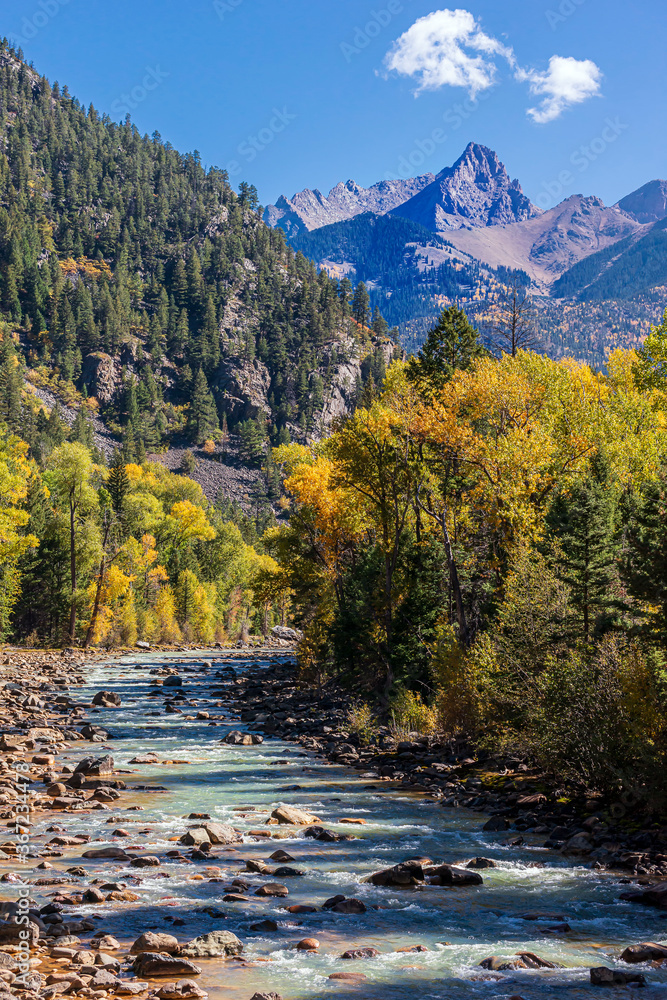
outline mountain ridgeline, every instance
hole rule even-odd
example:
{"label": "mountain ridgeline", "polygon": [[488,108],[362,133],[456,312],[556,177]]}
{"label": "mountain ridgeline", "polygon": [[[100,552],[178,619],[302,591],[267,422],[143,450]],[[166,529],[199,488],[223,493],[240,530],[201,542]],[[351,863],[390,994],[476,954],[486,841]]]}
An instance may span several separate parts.
{"label": "mountain ridgeline", "polygon": [[[202,442],[225,428],[252,421],[275,442],[306,434],[351,407],[363,381],[364,358],[380,352],[389,359],[394,348],[385,336],[380,341],[351,319],[350,293],[286,244],[283,232],[266,227],[259,216],[256,190],[244,183],[235,194],[223,169],[204,169],[197,153],[181,155],[157,134],[143,137],[129,121],[118,125],[39,75],[3,42],[0,53],[0,317],[11,336],[2,337],[3,363],[21,367],[37,385],[66,385],[73,395],[96,397],[107,424],[142,453],[179,438]],[[9,423],[20,421],[27,436],[35,413],[14,410]]]}
{"label": "mountain ridgeline", "polygon": [[[331,274],[367,282],[373,302],[399,330],[404,347],[417,349],[444,304],[462,304],[482,329],[489,325],[505,281],[517,279],[532,286],[536,301],[541,349],[555,357],[570,354],[600,366],[613,346],[635,346],[667,306],[667,261],[663,245],[667,198],[667,181],[653,180],[611,207],[595,196],[572,195],[546,212],[532,204],[492,149],[471,142],[454,164],[434,176],[429,174],[412,179],[416,192],[407,181],[394,181],[390,198],[380,197],[385,181],[366,189],[351,181],[335,187],[325,199],[318,191],[305,191],[266,209],[265,218],[270,225],[284,227],[290,242]],[[345,218],[340,212],[343,194]]]}

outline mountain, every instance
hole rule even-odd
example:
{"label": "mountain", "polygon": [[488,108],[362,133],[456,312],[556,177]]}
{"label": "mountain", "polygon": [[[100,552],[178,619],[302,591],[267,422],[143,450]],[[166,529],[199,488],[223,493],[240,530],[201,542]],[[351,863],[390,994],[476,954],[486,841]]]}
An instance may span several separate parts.
{"label": "mountain", "polygon": [[349,219],[366,212],[372,212],[381,215],[392,210],[429,185],[434,179],[434,175],[429,173],[422,176],[405,180],[384,180],[367,189],[362,187],[352,180],[337,184],[325,198],[319,190],[306,189],[288,199],[282,195],[274,205],[267,206],[264,213],[264,221],[272,228],[279,226],[290,236]]}
{"label": "mountain", "polygon": [[637,221],[643,223],[650,223],[659,221],[667,217],[667,180],[654,180],[649,182],[619,201],[617,207],[631,216]]}
{"label": "mountain", "polygon": [[604,250],[589,256],[564,273],[551,289],[554,297],[571,297],[583,301],[606,299],[629,299],[652,288],[667,286],[667,218],[663,218],[639,237],[635,236],[623,240]]}
{"label": "mountain", "polygon": [[412,198],[395,209],[394,213],[410,219],[429,229],[438,232],[454,229],[503,225],[519,222],[541,215],[541,210],[532,204],[524,194],[517,180],[511,180],[504,166],[495,152],[482,145],[470,143],[453,166],[443,169],[430,184]]}
{"label": "mountain", "polygon": [[224,170],[203,168],[197,154],[180,154],[156,134],[142,136],[130,121],[117,124],[38,74],[4,42],[0,44],[0,417],[39,453],[42,421],[26,390],[20,406],[14,390],[16,371],[46,399],[51,395],[100,417],[130,457],[222,439],[227,430],[240,434],[234,440],[251,464],[259,465],[267,443],[306,437],[353,407],[371,360],[390,359],[394,345],[357,326],[350,316],[350,304],[335,282],[287,245],[282,231],[265,226],[258,213],[256,191],[244,184],[236,195]]}
{"label": "mountain", "polygon": [[607,208],[599,198],[573,195],[552,209],[536,217],[510,225],[491,226],[483,228],[457,230],[447,234],[447,238],[460,250],[493,267],[503,266],[525,270],[540,290],[546,291],[557,278],[581,259],[606,248],[625,238],[644,233],[646,227],[615,206]]}

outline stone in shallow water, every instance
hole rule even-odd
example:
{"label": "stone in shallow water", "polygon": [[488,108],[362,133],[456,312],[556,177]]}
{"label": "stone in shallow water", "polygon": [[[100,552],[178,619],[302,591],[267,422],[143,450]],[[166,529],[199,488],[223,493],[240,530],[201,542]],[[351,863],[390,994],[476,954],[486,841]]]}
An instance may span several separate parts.
{"label": "stone in shallow water", "polygon": [[621,960],[631,964],[640,963],[650,961],[661,961],[667,959],[667,945],[659,944],[652,942],[644,942],[627,947],[621,955]]}
{"label": "stone in shallow water", "polygon": [[225,931],[212,931],[199,936],[180,948],[179,954],[185,957],[194,958],[233,956],[241,954],[243,950],[243,944],[233,933]]}
{"label": "stone in shallow water", "polygon": [[209,995],[204,991],[192,980],[184,979],[174,983],[168,983],[163,986],[157,991],[156,996],[162,1000],[197,1000],[197,998],[205,998]]}
{"label": "stone in shallow water", "polygon": [[199,975],[203,972],[201,968],[188,960],[162,952],[146,952],[141,954],[136,958],[132,967],[135,974],[141,977],[148,977],[183,974],[190,975]]}
{"label": "stone in shallow water", "polygon": [[592,985],[599,986],[612,986],[634,984],[640,986],[646,986],[646,980],[644,975],[635,973],[628,973],[614,970],[604,967],[590,968],[590,980]]}
{"label": "stone in shallow water", "polygon": [[176,937],[166,933],[157,933],[150,931],[146,931],[135,940],[130,950],[130,954],[152,953],[161,952],[172,953],[178,951],[180,946]]}
{"label": "stone in shallow water", "polygon": [[380,955],[379,950],[373,947],[362,947],[360,948],[350,949],[344,952],[341,956],[342,959],[349,960],[354,960],[374,958]]}

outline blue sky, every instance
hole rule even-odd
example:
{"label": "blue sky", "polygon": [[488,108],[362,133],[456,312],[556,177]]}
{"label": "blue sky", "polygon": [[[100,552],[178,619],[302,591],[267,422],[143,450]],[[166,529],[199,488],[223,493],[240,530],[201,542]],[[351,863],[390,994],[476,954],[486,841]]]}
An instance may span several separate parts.
{"label": "blue sky", "polygon": [[[615,0],[478,0],[436,16],[446,5],[422,0],[165,0],[0,0],[0,33],[17,40],[39,71],[65,85],[82,101],[119,120],[129,111],[141,132],[158,131],[180,151],[199,150],[204,164],[229,167],[234,186],[244,179],[256,185],[263,205],[306,187],[328,188],[349,177],[366,186],[384,177],[437,171],[452,163],[471,139],[494,148],[529,196],[546,209],[571,193],[598,194],[608,205],[654,177],[667,177],[664,57],[667,19],[659,0],[640,0],[631,5]],[[458,29],[461,45],[446,49]],[[435,27],[437,47],[428,45]]]}

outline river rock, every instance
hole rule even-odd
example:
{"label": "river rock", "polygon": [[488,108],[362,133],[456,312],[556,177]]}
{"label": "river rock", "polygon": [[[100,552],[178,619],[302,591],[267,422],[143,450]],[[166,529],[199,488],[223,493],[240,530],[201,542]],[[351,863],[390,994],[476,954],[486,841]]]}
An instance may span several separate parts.
{"label": "river rock", "polygon": [[662,909],[667,909],[667,882],[653,885],[641,890],[626,891],[619,896],[622,900]]}
{"label": "river rock", "polygon": [[363,902],[355,898],[345,898],[333,904],[330,908],[332,912],[343,914],[362,914],[367,912],[367,908]]}
{"label": "river rock", "polygon": [[534,953],[522,951],[515,954],[524,962],[524,963],[527,968],[534,969],[551,969],[562,968],[562,966],[542,958]]}
{"label": "river rock", "polygon": [[282,850],[278,850],[269,856],[271,860],[281,863],[286,863],[295,861],[295,858],[288,853]]}
{"label": "river rock", "polygon": [[312,938],[306,938],[299,941],[296,945],[296,950],[303,951],[315,951],[320,948],[320,943],[318,939]]}
{"label": "river rock", "polygon": [[282,998],[279,994],[272,992],[270,993],[260,992],[254,994],[251,1000],[282,1000]]}
{"label": "river rock", "polygon": [[110,735],[108,731],[101,727],[96,725],[86,724],[80,729],[80,735],[85,739],[92,742],[103,742],[109,739]]}
{"label": "river rock", "polygon": [[108,775],[113,773],[114,765],[114,759],[108,754],[98,758],[90,757],[83,758],[75,769],[74,773],[86,776],[95,776]]}
{"label": "river rock", "polygon": [[319,822],[319,817],[288,805],[281,805],[272,812],[270,818],[267,822],[271,824],[308,826]]}
{"label": "river rock", "polygon": [[313,839],[322,842],[335,842],[351,840],[349,836],[338,834],[319,825],[310,826],[303,831],[304,838]]}
{"label": "river rock", "polygon": [[188,975],[200,975],[202,971],[200,967],[186,959],[171,955],[165,952],[144,952],[135,959],[132,969],[137,976],[149,978],[158,976],[183,974]]}
{"label": "river rock", "polygon": [[109,707],[118,707],[122,704],[120,695],[114,692],[104,691],[100,691],[93,696],[92,704],[96,706]]}
{"label": "river rock", "polygon": [[216,930],[199,936],[180,948],[179,955],[187,958],[226,957],[239,955],[243,950],[243,943],[231,932]]}
{"label": "river rock", "polygon": [[407,861],[374,873],[362,879],[362,882],[384,887],[407,887],[423,884],[425,879],[424,872],[421,864],[416,861]]}
{"label": "river rock", "polygon": [[109,847],[97,849],[89,850],[83,853],[82,857],[86,859],[126,860],[129,860],[130,856],[121,848],[117,847]]}
{"label": "river rock", "polygon": [[107,950],[115,951],[120,949],[120,943],[114,936],[107,934],[102,934],[102,936],[98,938],[94,938],[91,942],[91,947],[102,951]]}
{"label": "river rock", "polygon": [[466,869],[481,869],[496,868],[497,866],[494,861],[486,858],[476,857],[466,864]]}
{"label": "river rock", "polygon": [[146,931],[135,940],[130,950],[130,954],[135,954],[164,952],[170,954],[178,952],[180,948],[179,942],[175,936],[165,933],[157,933],[150,931]]}
{"label": "river rock", "polygon": [[650,942],[644,942],[629,947],[624,950],[620,957],[622,961],[631,964],[641,963],[651,961],[661,961],[667,958],[667,945],[663,945]]}
{"label": "river rock", "polygon": [[590,968],[590,980],[592,985],[597,986],[612,986],[633,984],[641,986],[646,986],[646,981],[645,976],[641,974],[636,974],[613,970],[606,967]]}
{"label": "river rock", "polygon": [[289,891],[287,887],[277,883],[269,883],[262,886],[255,891],[254,895],[260,897],[274,897],[283,898],[289,896]]}
{"label": "river rock", "polygon": [[424,869],[424,873],[430,885],[453,886],[464,886],[479,885],[483,884],[483,877],[473,870],[462,869],[446,864],[437,866],[431,867]]}
{"label": "river rock", "polygon": [[278,925],[276,921],[269,918],[250,925],[250,930],[257,932],[274,932],[278,930]]}
{"label": "river rock", "polygon": [[209,841],[213,844],[225,845],[240,842],[242,838],[240,834],[232,827],[226,824],[211,822],[205,822],[203,828],[209,836]]}
{"label": "river rock", "polygon": [[503,832],[509,829],[510,824],[508,820],[502,817],[493,817],[486,822],[482,828],[483,832]]}
{"label": "river rock", "polygon": [[284,626],[278,625],[272,628],[270,634],[276,638],[291,642],[295,642],[301,639],[304,634],[300,631]]}
{"label": "river rock", "polygon": [[132,859],[129,866],[138,868],[155,867],[160,866],[161,862],[156,856],[144,855]]}
{"label": "river rock", "polygon": [[486,958],[477,964],[482,968],[491,971],[513,971],[528,968],[521,958],[503,958],[494,955]]}
{"label": "river rock", "polygon": [[34,920],[30,920],[27,924],[19,924],[11,920],[0,922],[0,944],[17,944],[24,940],[28,940],[31,946],[35,947],[39,941],[40,933],[40,927]]}
{"label": "river rock", "polygon": [[162,1000],[196,1000],[196,998],[205,998],[209,995],[199,987],[194,981],[187,979],[183,979],[173,983],[167,983],[158,990],[155,995]]}
{"label": "river rock", "polygon": [[369,978],[365,975],[360,973],[334,973],[328,976],[329,980],[341,981],[358,982],[366,981]]}
{"label": "river rock", "polygon": [[158,755],[154,753],[149,753],[145,754],[141,754],[136,756],[129,761],[130,764],[156,764],[160,762],[160,759]]}
{"label": "river rock", "polygon": [[179,843],[189,846],[199,847],[203,844],[211,844],[209,833],[202,827],[195,827],[186,831],[179,839]]}
{"label": "river rock", "polygon": [[348,960],[355,960],[372,958],[376,957],[380,954],[379,950],[373,947],[363,947],[359,948],[346,950],[341,956],[341,959]]}
{"label": "river rock", "polygon": [[264,740],[263,736],[256,734],[244,733],[240,731],[232,731],[226,735],[221,742],[229,745],[240,746],[249,746],[262,744]]}

